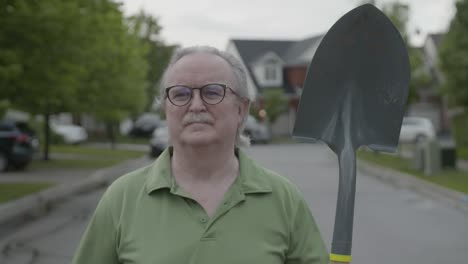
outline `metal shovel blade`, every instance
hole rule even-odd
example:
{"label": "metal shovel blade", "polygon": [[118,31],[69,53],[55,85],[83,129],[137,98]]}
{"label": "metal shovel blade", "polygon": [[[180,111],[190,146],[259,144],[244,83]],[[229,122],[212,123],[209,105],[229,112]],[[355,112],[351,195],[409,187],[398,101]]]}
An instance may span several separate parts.
{"label": "metal shovel blade", "polygon": [[350,257],[354,208],[355,176],[355,150],[364,145],[378,151],[393,151],[397,148],[399,134],[409,90],[410,72],[409,60],[405,44],[398,31],[387,17],[378,9],[372,5],[366,4],[352,10],[339,19],[325,35],[318,48],[309,67],[300,102],[292,137],[302,139],[312,139],[324,141],[337,154],[340,165],[340,181],[332,249],[332,254]]}

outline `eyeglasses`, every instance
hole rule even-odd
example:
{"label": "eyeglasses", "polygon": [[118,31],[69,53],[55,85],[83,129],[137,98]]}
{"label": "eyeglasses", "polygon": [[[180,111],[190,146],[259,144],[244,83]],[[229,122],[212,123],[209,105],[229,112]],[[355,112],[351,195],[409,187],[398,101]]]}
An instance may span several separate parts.
{"label": "eyeglasses", "polygon": [[207,84],[203,86],[198,88],[194,88],[181,85],[177,85],[169,87],[165,89],[166,95],[169,100],[173,105],[178,106],[182,106],[186,105],[190,102],[193,97],[193,90],[200,90],[200,94],[201,98],[206,104],[213,105],[219,104],[224,98],[226,93],[227,87],[234,94],[239,97],[239,95],[226,85],[222,84],[214,84]]}

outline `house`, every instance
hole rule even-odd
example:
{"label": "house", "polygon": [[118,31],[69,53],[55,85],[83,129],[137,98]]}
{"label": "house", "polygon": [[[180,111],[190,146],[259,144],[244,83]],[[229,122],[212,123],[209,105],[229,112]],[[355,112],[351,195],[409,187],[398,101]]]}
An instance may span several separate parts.
{"label": "house", "polygon": [[289,111],[278,119],[272,126],[272,131],[274,135],[290,135],[292,131],[298,104],[302,88],[307,72],[307,68],[323,36],[322,34],[301,40],[264,40],[242,39],[233,39],[229,41],[226,51],[232,54],[242,62],[247,72],[247,82],[251,89],[257,93],[258,102],[259,106],[263,104],[262,94],[268,89],[282,89],[286,98],[287,98]]}
{"label": "house", "polygon": [[445,33],[436,33],[432,34],[428,34],[424,43],[420,50],[423,60],[423,72],[429,76],[430,80],[429,84],[425,87],[418,87],[418,94],[421,101],[410,106],[409,111],[409,115],[422,116],[431,119],[438,133],[443,134],[449,132],[451,129],[451,110],[449,109],[446,96],[440,95],[439,90],[445,81],[444,75],[439,68],[439,52]]}

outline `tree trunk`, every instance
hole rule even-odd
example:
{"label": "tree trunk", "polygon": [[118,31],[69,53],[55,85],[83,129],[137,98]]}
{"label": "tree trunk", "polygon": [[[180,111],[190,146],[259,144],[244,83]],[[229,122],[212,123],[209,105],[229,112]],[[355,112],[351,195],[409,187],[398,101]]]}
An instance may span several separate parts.
{"label": "tree trunk", "polygon": [[107,129],[107,133],[111,144],[111,148],[114,149],[115,149],[116,145],[115,147],[116,139],[114,129],[114,123],[112,122],[107,122],[106,125]]}
{"label": "tree trunk", "polygon": [[44,116],[44,133],[45,137],[44,148],[43,159],[47,161],[48,159],[49,161],[49,154],[50,136],[50,128],[49,123],[50,119],[50,115],[48,111],[47,110]]}

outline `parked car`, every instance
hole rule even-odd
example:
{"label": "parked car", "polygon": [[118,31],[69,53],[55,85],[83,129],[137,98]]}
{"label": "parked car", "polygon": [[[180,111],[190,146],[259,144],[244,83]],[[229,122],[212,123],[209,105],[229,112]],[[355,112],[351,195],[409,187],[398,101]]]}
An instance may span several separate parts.
{"label": "parked car", "polygon": [[265,144],[271,141],[271,134],[268,127],[264,124],[260,123],[251,115],[250,114],[247,118],[245,126],[244,133],[245,135],[249,136],[252,144],[263,143]]}
{"label": "parked car", "polygon": [[150,156],[155,158],[157,157],[168,147],[169,143],[169,133],[168,128],[165,122],[161,122],[159,127],[154,130],[150,141]]}
{"label": "parked car", "polygon": [[83,127],[77,125],[69,124],[68,125],[56,124],[52,123],[51,126],[50,126],[53,132],[61,136],[66,144],[78,144],[83,142],[87,140],[88,139],[88,135],[86,131]]}
{"label": "parked car", "polygon": [[159,116],[160,115],[149,113],[145,113],[140,116],[135,122],[130,130],[129,135],[137,137],[151,137],[154,130],[160,126],[162,121]]}
{"label": "parked car", "polygon": [[5,171],[7,168],[12,167],[19,169],[25,168],[30,162],[33,156],[39,149],[39,141],[34,130],[31,129],[26,123],[18,121],[8,120],[0,121],[0,171]]}
{"label": "parked car", "polygon": [[422,117],[405,117],[403,120],[400,132],[399,141],[403,143],[416,143],[421,141],[425,139],[433,139],[437,136],[433,125],[430,119]]}

